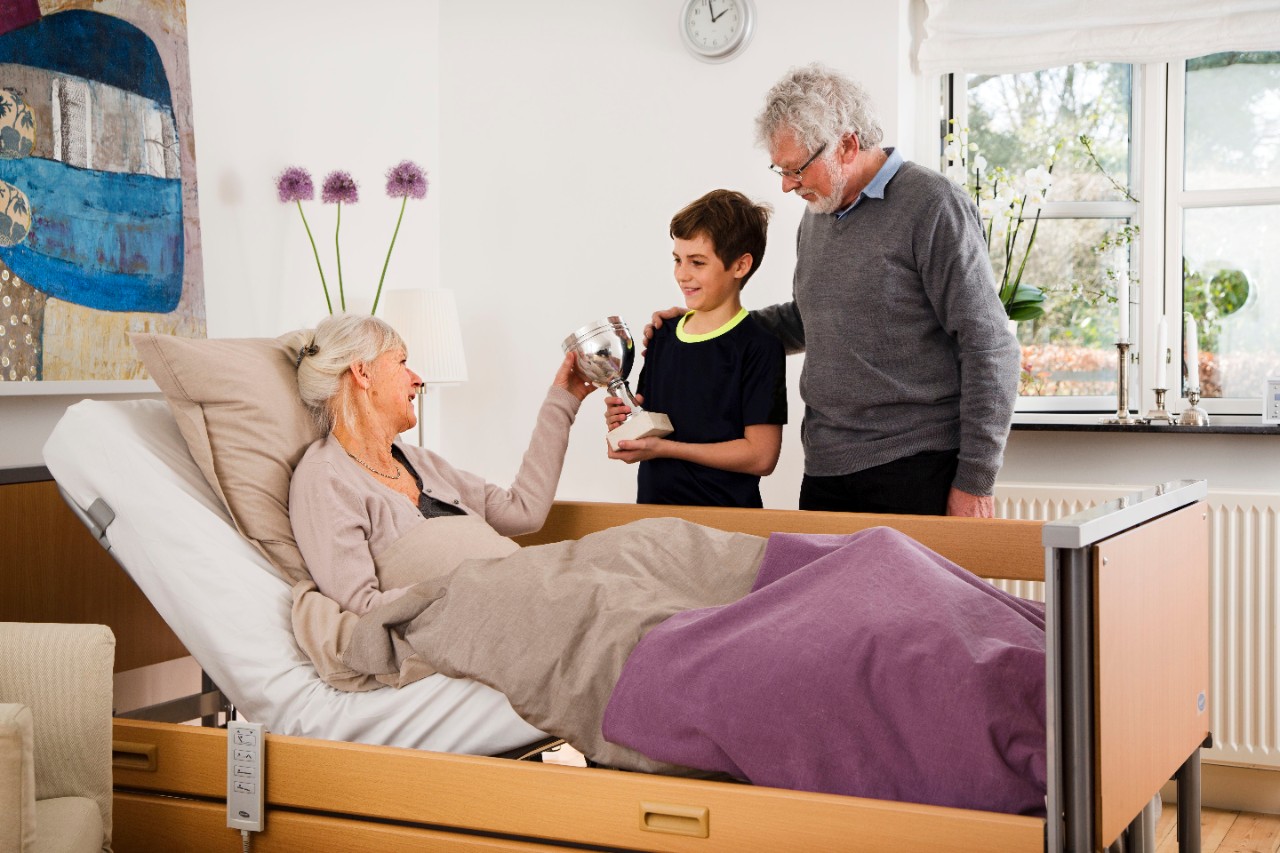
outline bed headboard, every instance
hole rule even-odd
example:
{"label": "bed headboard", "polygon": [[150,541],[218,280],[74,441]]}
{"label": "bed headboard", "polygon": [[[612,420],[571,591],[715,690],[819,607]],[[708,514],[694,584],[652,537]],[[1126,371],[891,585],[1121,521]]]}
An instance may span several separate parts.
{"label": "bed headboard", "polygon": [[89,623],[109,625],[117,638],[115,669],[119,672],[186,656],[188,652],[136,586],[63,500],[46,468],[32,467],[0,478],[0,517],[6,519],[7,540],[0,565],[0,621]]}

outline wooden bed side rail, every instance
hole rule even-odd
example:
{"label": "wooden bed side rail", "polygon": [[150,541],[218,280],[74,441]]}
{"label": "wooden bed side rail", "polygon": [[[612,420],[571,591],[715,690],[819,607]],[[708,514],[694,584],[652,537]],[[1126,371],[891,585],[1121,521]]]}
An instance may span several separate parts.
{"label": "wooden bed side rail", "polygon": [[556,501],[541,531],[515,538],[522,545],[534,545],[580,538],[589,533],[644,518],[676,517],[714,528],[766,537],[772,532],[850,533],[876,526],[890,526],[908,535],[961,566],[983,577],[1016,580],[1044,580],[1043,521],[959,518],[950,517],[705,507],[644,505],[597,502]]}
{"label": "wooden bed side rail", "polygon": [[[339,853],[542,853],[553,853],[563,847],[414,826],[401,826],[340,817],[273,810],[261,833],[252,833],[252,853]],[[185,853],[227,853],[240,848],[239,830],[228,828],[225,805],[221,803],[118,791],[113,798],[113,850],[117,853],[152,853],[156,851],[181,851]]]}
{"label": "wooden bed side rail", "polygon": [[[817,851],[856,848],[871,853],[909,850],[983,853],[1043,851],[1043,819],[589,768],[577,768],[274,735],[268,735],[266,751],[267,831],[272,827],[273,809],[302,809],[348,819],[363,819],[500,834],[525,840],[676,853],[699,851],[788,850]],[[114,782],[119,793],[151,793],[215,799],[225,798],[226,732],[221,730],[116,719],[117,759]]]}

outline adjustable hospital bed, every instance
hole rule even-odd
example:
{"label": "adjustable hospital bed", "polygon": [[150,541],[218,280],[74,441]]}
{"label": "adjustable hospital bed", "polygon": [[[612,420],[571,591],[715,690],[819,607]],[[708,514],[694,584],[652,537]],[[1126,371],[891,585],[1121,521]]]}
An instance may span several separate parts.
{"label": "adjustable hospital bed", "polygon": [[[543,530],[518,540],[525,545],[569,539],[639,518],[675,514],[703,525],[765,536],[773,532],[847,533],[877,525],[892,526],[982,577],[1045,581],[1048,676],[1048,819],[608,770],[557,766],[487,757],[539,740],[544,734],[518,718],[503,695],[474,681],[433,675],[402,688],[343,693],[322,682],[290,632],[290,586],[240,533],[194,462],[165,402],[82,402],[70,408],[45,448],[46,463],[63,493],[242,717],[266,725],[266,830],[254,838],[255,850],[542,850],[565,846],[599,850],[714,851],[772,850],[953,851],[1092,851],[1123,839],[1127,850],[1152,849],[1157,792],[1168,779],[1177,778],[1180,851],[1199,850],[1199,749],[1209,736],[1207,519],[1204,482],[1169,482],[1053,523],[558,502]],[[226,826],[226,734],[217,728],[118,718],[115,725],[115,850],[224,850],[240,841]]]}

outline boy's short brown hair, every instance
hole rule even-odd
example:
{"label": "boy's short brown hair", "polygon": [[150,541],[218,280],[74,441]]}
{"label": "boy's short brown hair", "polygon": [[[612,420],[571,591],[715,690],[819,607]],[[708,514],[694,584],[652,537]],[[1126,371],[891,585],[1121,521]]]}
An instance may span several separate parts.
{"label": "boy's short brown hair", "polygon": [[722,189],[716,189],[690,203],[673,217],[670,224],[670,236],[674,239],[692,239],[702,233],[714,244],[716,254],[726,268],[744,254],[750,254],[753,259],[752,266],[742,281],[742,288],[762,263],[767,241],[767,225],[772,209],[768,204],[754,202],[740,192]]}

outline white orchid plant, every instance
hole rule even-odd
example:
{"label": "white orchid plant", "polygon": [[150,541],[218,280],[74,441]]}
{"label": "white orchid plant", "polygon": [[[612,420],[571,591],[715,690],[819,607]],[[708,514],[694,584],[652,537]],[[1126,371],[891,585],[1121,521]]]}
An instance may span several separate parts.
{"label": "white orchid plant", "polygon": [[945,174],[969,193],[978,206],[993,267],[996,272],[999,297],[1009,319],[1016,321],[1030,320],[1043,316],[1045,293],[1041,287],[1023,282],[1023,275],[1035,241],[1042,208],[1052,184],[1052,169],[1061,144],[1053,146],[1045,164],[1025,171],[1021,177],[1014,177],[1002,166],[991,167],[979,151],[977,144],[969,142],[967,127],[946,134],[944,148]]}

